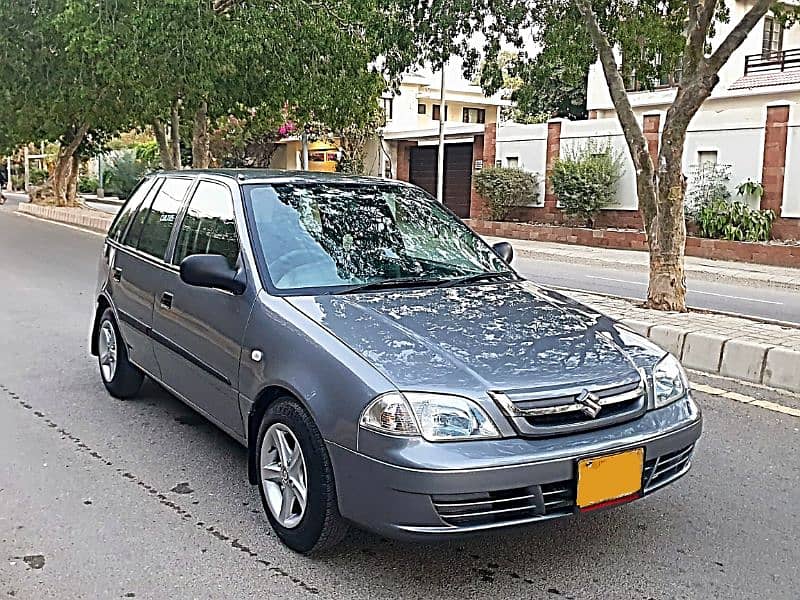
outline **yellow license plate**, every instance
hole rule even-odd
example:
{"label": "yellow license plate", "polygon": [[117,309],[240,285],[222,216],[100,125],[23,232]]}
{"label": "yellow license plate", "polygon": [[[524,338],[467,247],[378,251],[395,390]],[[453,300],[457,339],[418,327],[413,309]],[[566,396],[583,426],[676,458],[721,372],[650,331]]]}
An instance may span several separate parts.
{"label": "yellow license plate", "polygon": [[577,501],[578,508],[584,508],[626,498],[638,494],[641,488],[644,454],[643,448],[616,454],[580,460],[578,466]]}

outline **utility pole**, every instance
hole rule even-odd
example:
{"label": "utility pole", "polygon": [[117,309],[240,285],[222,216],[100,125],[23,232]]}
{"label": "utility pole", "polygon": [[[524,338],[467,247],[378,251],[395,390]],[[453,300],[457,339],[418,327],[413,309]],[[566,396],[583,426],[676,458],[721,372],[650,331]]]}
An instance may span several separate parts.
{"label": "utility pole", "polygon": [[301,136],[301,169],[305,171],[308,170],[309,156],[308,133],[304,130]]}
{"label": "utility pole", "polygon": [[24,147],[24,192],[28,193],[30,185],[30,176],[29,155],[29,151],[27,143]]}
{"label": "utility pole", "polygon": [[445,129],[446,110],[445,99],[445,69],[446,61],[443,57],[441,65],[441,79],[440,100],[439,123],[439,134],[437,164],[437,201],[444,203],[444,180],[445,150]]}

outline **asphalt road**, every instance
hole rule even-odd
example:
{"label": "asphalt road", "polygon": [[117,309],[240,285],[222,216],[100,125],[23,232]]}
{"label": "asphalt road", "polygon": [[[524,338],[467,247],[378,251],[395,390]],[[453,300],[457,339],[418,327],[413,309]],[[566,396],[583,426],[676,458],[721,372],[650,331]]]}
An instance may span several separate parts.
{"label": "asphalt road", "polygon": [[[653,496],[616,509],[511,532],[430,545],[399,544],[355,531],[336,554],[311,560],[296,555],[279,545],[262,513],[257,491],[247,483],[245,451],[213,426],[151,383],[139,398],[123,402],[111,399],[102,388],[95,361],[87,353],[87,338],[100,236],[11,214],[9,206],[0,209],[0,464],[0,597],[34,599],[319,597],[324,598],[401,598],[672,599],[796,599],[800,583],[800,521],[797,510],[800,505],[800,419],[727,400],[698,395],[706,417],[706,431],[699,444],[693,470],[683,480]],[[776,401],[799,404],[781,395]],[[745,394],[753,390],[732,384]]]}
{"label": "asphalt road", "polygon": [[[798,291],[785,288],[745,285],[697,278],[690,274],[687,278],[687,304],[693,308],[732,313],[800,324],[800,295]],[[619,296],[643,301],[646,297],[648,276],[646,272],[640,270],[611,268],[602,266],[555,262],[518,256],[513,263],[516,269],[526,277],[544,285]]]}

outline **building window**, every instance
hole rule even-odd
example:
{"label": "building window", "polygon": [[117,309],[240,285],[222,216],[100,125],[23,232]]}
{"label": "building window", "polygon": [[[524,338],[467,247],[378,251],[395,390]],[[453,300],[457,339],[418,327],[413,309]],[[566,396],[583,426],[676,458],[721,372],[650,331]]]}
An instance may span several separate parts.
{"label": "building window", "polygon": [[765,17],[764,24],[762,47],[762,57],[765,59],[776,59],[778,53],[782,50],[783,32],[783,27],[777,20],[771,17]]}
{"label": "building window", "polygon": [[506,164],[508,168],[518,168],[519,166],[519,161],[518,157],[513,156],[515,157],[506,157]]}
{"label": "building window", "polygon": [[[440,116],[441,110],[439,104],[432,104],[432,120],[436,120],[436,121],[440,120]],[[445,113],[444,120],[447,121],[448,119],[448,112],[449,107],[445,104]]]}
{"label": "building window", "polygon": [[702,166],[703,165],[716,165],[718,160],[718,152],[715,150],[705,150],[703,151],[698,151],[698,164]]}
{"label": "building window", "polygon": [[417,114],[421,115],[425,115],[427,110],[427,105],[423,103],[419,103],[418,106],[417,110]]}
{"label": "building window", "polygon": [[464,123],[476,123],[480,124],[485,123],[485,109],[482,109],[465,107],[463,110],[462,119]]}
{"label": "building window", "polygon": [[393,116],[393,98],[382,98],[382,105],[386,120],[388,121],[392,120]]}

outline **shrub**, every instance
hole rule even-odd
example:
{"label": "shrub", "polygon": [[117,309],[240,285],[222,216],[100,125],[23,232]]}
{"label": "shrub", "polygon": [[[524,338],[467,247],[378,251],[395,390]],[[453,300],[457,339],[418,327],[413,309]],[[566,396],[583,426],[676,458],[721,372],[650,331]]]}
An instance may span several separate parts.
{"label": "shrub", "polygon": [[81,176],[78,180],[78,192],[86,194],[94,194],[97,190],[99,186],[99,183],[97,178],[90,176]]}
{"label": "shrub", "polygon": [[137,144],[134,149],[136,159],[142,163],[147,169],[156,169],[160,164],[160,153],[157,142],[154,139],[153,141],[145,142]]}
{"label": "shrub", "polygon": [[707,163],[691,166],[687,184],[687,193],[685,201],[687,214],[694,218],[700,209],[710,202],[718,201],[727,201],[732,196],[728,187],[731,169],[730,165]]}
{"label": "shrub", "polygon": [[712,238],[736,241],[766,241],[770,239],[772,226],[776,214],[771,210],[762,210],[752,209],[742,202],[738,201],[729,201],[722,199],[715,199],[708,202],[699,208],[695,216],[695,220],[702,236]]}
{"label": "shrub", "polygon": [[39,186],[45,183],[48,177],[48,172],[44,169],[34,167],[30,169],[29,176],[29,180],[31,185],[35,186]]}
{"label": "shrub", "polygon": [[622,154],[614,150],[610,141],[602,142],[590,140],[586,144],[569,148],[555,161],[551,176],[551,181],[554,193],[560,202],[562,210],[570,216],[582,219],[591,227],[598,212],[602,209],[615,204],[616,185],[622,174]]}
{"label": "shrub", "polygon": [[495,167],[487,167],[476,173],[474,182],[476,191],[486,199],[489,215],[492,220],[505,220],[513,206],[529,204],[535,201],[538,190],[538,177],[535,173],[531,173],[517,168]]}
{"label": "shrub", "polygon": [[24,189],[24,176],[20,175],[12,175],[11,180],[13,189],[18,191]]}
{"label": "shrub", "polygon": [[741,196],[745,199],[752,199],[756,206],[760,205],[761,198],[763,197],[764,190],[763,186],[760,182],[751,180],[749,178],[737,186],[737,195]]}
{"label": "shrub", "polygon": [[129,151],[122,153],[115,157],[109,166],[104,176],[104,185],[106,191],[121,198],[127,198],[147,170],[146,165],[137,159],[134,152]]}

